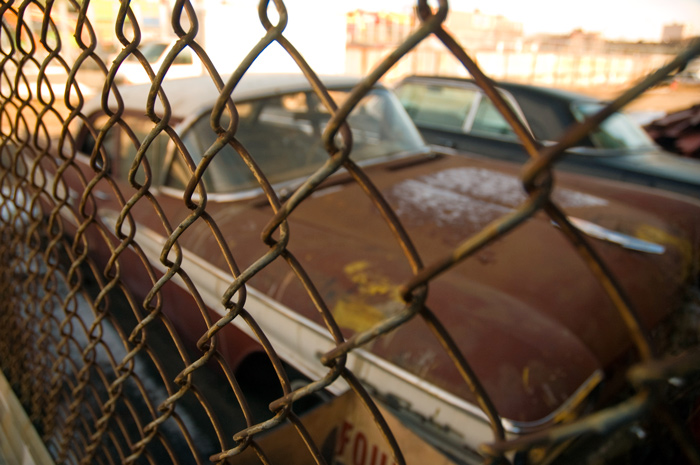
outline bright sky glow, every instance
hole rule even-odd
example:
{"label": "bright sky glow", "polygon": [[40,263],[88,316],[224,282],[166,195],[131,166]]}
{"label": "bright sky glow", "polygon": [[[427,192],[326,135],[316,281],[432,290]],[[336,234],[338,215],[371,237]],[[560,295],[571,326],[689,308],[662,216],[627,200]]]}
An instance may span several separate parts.
{"label": "bright sky glow", "polygon": [[[663,25],[678,23],[685,24],[690,27],[694,35],[700,35],[700,0],[590,0],[580,1],[558,0],[450,0],[450,9],[460,11],[473,11],[477,9],[486,14],[502,15],[509,19],[523,23],[526,35],[543,32],[556,34],[565,33],[580,28],[588,32],[599,32],[609,39],[660,41]],[[362,9],[369,11],[409,11],[417,2],[409,0],[353,0],[345,2],[347,10]],[[438,4],[433,0],[432,5]]]}

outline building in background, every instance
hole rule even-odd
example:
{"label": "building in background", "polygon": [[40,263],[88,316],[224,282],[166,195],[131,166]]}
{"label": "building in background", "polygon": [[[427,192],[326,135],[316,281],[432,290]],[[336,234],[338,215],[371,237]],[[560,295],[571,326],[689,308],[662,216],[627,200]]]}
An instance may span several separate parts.
{"label": "building in background", "polygon": [[414,26],[416,20],[414,15],[401,13],[387,12],[369,12],[361,10],[358,10],[347,13],[347,43],[356,46],[364,46],[371,47],[379,44],[386,45],[397,45],[407,37],[411,32]]}
{"label": "building in background", "polygon": [[525,41],[525,49],[542,53],[566,53],[589,54],[595,54],[603,52],[606,42],[599,32],[586,32],[581,29],[577,29],[567,34],[539,34],[529,37]]}
{"label": "building in background", "polygon": [[[662,33],[664,40],[659,43],[609,41],[598,32],[591,32],[578,29],[566,34],[539,34],[525,38],[522,24],[501,16],[487,15],[479,11],[463,12],[450,10],[444,26],[488,75],[495,79],[567,88],[583,88],[595,86],[625,86],[658,68],[679,52],[689,42],[688,27],[678,24],[666,26]],[[352,74],[366,74],[384,58],[421,23],[414,13],[390,13],[359,11],[348,12],[347,29],[346,71]],[[430,36],[392,68],[385,78],[389,82],[411,74],[467,76],[465,68],[435,36]]]}
{"label": "building in background", "polygon": [[[567,34],[524,36],[524,24],[499,15],[488,15],[477,10],[470,12],[450,10],[444,25],[488,75],[497,79],[562,87],[625,86],[660,66],[680,51],[692,36],[692,26],[685,24],[669,24],[664,26],[658,43],[611,41],[596,32],[577,30]],[[322,15],[310,14],[307,0],[284,0],[290,22],[282,34],[318,73],[325,74],[366,74],[421,25],[413,11],[393,12],[347,11],[348,2],[322,2]],[[266,34],[258,14],[258,0],[196,0],[192,2],[198,23],[197,43],[202,46],[220,74],[230,73],[240,65]],[[466,70],[435,36],[429,36],[392,68],[384,79],[389,82],[410,74],[430,74],[467,76]],[[91,0],[88,17],[97,37],[96,52],[109,65],[123,46],[115,33],[114,26],[121,4],[110,0]],[[154,38],[175,40],[171,14],[174,0],[133,0],[128,4],[138,19],[142,42]],[[299,67],[281,45],[273,41],[258,57],[250,69],[262,72],[298,72]],[[52,8],[61,9],[57,22],[65,54],[74,60],[80,53],[74,38],[75,30],[69,27],[79,12],[65,2],[57,2]],[[39,35],[43,14],[37,6],[29,5],[26,17],[27,25]],[[268,15],[272,24],[279,22],[273,2],[269,2]],[[128,19],[122,27],[125,37],[134,37]],[[184,30],[191,28],[184,13],[179,19]]]}
{"label": "building in background", "polygon": [[523,23],[512,21],[500,15],[495,16],[481,13],[478,9],[472,12],[451,11],[445,21],[445,27],[451,32],[460,43],[472,50],[495,51],[518,51],[522,49],[523,37]]}
{"label": "building in background", "polygon": [[672,42],[677,42],[683,40],[685,37],[686,29],[686,25],[682,24],[675,23],[673,24],[665,25],[663,28],[661,41],[665,43]]}

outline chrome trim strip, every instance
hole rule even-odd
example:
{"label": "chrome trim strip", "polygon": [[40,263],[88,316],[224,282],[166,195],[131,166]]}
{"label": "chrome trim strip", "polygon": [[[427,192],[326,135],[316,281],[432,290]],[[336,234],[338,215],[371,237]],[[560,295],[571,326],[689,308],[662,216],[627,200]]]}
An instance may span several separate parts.
{"label": "chrome trim strip", "polygon": [[502,421],[507,432],[515,434],[526,434],[541,430],[550,423],[552,423],[564,420],[582,404],[588,396],[604,379],[604,372],[599,369],[594,371],[564,403],[553,412],[539,420],[527,422],[515,421],[504,419]]}
{"label": "chrome trim strip", "polygon": [[[666,251],[663,245],[641,239],[616,231],[603,227],[589,221],[574,217],[568,217],[569,221],[578,229],[582,232],[591,237],[619,245],[624,248],[641,252],[661,255]],[[559,226],[556,222],[552,222],[555,226]]]}

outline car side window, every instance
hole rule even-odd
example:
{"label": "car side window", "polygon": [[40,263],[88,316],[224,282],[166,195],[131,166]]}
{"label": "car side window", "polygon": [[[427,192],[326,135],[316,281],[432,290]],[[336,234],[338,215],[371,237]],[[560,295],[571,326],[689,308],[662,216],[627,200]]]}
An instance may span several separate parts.
{"label": "car side window", "polygon": [[441,129],[456,131],[461,131],[478,93],[475,89],[437,85],[429,85],[406,83],[397,89],[399,99],[417,126],[422,127]]}
{"label": "car side window", "polygon": [[[136,156],[138,147],[131,138],[128,131],[122,125],[116,124],[109,129],[103,140],[101,147],[103,156],[110,156],[110,173],[118,179],[124,182],[128,182],[128,176]],[[165,150],[169,140],[169,136],[165,132],[161,132],[151,143],[146,153],[152,175],[152,182],[156,182],[159,178]],[[139,146],[143,142],[154,126],[153,122],[144,117],[125,115],[121,118],[131,130],[138,141]],[[95,148],[97,132],[86,136],[80,150],[89,156]],[[102,115],[94,120],[93,126],[96,132],[104,127],[110,118],[106,115]],[[145,169],[142,162],[136,173],[136,182],[142,185],[145,181]]]}
{"label": "car side window", "polygon": [[489,98],[483,95],[480,101],[470,132],[479,135],[493,136],[509,138],[516,138],[514,131],[510,125],[501,114]]}
{"label": "car side window", "polygon": [[[315,102],[308,93],[300,92],[248,102],[235,104],[239,114],[239,124],[235,137],[251,155],[270,183],[274,184],[302,177],[316,170],[328,157],[320,142],[322,129],[330,116],[317,111]],[[194,163],[198,164],[204,154],[214,154],[211,163],[204,173],[204,185],[209,193],[233,193],[257,188],[259,185],[252,172],[232,145],[228,144],[216,150],[217,136],[210,126],[209,114],[205,114],[184,132],[182,139]],[[181,190],[190,180],[192,173],[181,156],[176,153],[166,178],[166,185]],[[229,117],[224,114],[220,123],[223,128],[229,124]]]}

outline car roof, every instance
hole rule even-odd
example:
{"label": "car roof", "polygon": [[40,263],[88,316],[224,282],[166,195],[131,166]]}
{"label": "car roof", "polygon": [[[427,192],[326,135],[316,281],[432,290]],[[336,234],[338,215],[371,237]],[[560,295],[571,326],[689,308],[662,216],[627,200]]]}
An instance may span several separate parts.
{"label": "car roof", "polygon": [[[174,79],[162,81],[162,86],[171,108],[173,118],[184,119],[211,109],[220,95],[210,76],[206,75],[192,78]],[[264,73],[245,73],[235,88],[232,94],[233,101],[242,101],[294,92],[311,90],[313,88],[303,74]],[[147,100],[152,84],[144,84],[132,86],[119,86],[119,92],[125,105],[125,110],[144,112]],[[351,87],[359,83],[360,77],[342,76],[322,76],[321,80],[328,88]],[[85,104],[83,111],[87,116],[100,109],[102,99],[100,95]],[[116,101],[113,91],[110,95],[110,108],[117,108]],[[157,98],[156,108],[158,112],[162,106]],[[225,83],[230,76],[222,76]]]}

